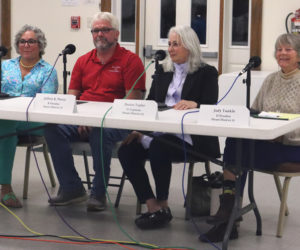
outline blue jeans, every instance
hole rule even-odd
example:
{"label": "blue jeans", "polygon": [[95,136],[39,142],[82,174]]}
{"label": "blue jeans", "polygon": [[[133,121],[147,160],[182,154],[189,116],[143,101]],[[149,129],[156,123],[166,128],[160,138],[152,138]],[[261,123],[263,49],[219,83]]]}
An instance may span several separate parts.
{"label": "blue jeans", "polygon": [[[53,125],[55,126],[50,126],[45,129],[45,136],[51,155],[54,166],[60,185],[61,190],[66,193],[70,192],[80,192],[82,189],[82,182],[75,168],[70,142],[82,141],[78,132],[78,126],[70,125]],[[106,194],[105,192],[109,177],[112,150],[116,143],[116,142],[121,141],[128,135],[129,131],[119,129],[103,128],[102,135],[103,168],[102,166],[101,159],[100,137],[101,129],[93,127],[89,135],[89,141],[91,148],[93,160],[93,167],[95,174],[91,191],[91,195],[99,198]]]}

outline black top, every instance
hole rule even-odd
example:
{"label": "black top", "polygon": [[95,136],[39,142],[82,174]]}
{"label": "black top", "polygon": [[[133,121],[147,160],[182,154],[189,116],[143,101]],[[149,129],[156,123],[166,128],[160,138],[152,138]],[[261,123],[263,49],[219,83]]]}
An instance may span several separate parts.
{"label": "black top", "polygon": [[[182,90],[181,99],[192,101],[196,102],[198,109],[201,104],[216,104],[218,99],[218,75],[217,71],[214,66],[206,65],[204,67],[200,67],[197,71],[191,74],[187,74]],[[167,93],[170,84],[173,78],[173,72],[164,72],[160,64],[160,68],[153,81],[150,90],[147,100],[153,100],[157,102],[164,103]],[[199,152],[208,156],[216,158],[220,157],[220,153],[218,137],[207,136],[191,135],[194,147],[195,150]]]}

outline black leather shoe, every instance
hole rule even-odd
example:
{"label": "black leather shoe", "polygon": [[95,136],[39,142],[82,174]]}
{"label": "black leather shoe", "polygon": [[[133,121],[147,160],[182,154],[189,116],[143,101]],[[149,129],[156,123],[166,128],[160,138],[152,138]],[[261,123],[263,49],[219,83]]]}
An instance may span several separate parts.
{"label": "black leather shoe", "polygon": [[63,192],[60,188],[57,195],[57,196],[52,198],[48,200],[49,204],[52,206],[56,205],[57,206],[63,206],[71,204],[78,203],[85,201],[88,198],[86,192],[84,188],[81,188],[83,189],[79,192],[69,193]]}
{"label": "black leather shoe", "polygon": [[143,214],[135,220],[135,224],[141,229],[154,229],[163,227],[171,221],[173,217],[171,213],[170,208],[163,208],[153,213],[148,212]]}
{"label": "black leather shoe", "polygon": [[[199,240],[203,242],[208,242],[206,243],[213,242],[222,242],[224,237],[227,226],[227,223],[225,223],[215,226],[208,231],[208,232],[204,234],[199,236]],[[234,224],[232,228],[232,230],[229,237],[230,240],[237,239],[238,237],[238,233],[236,224]]]}

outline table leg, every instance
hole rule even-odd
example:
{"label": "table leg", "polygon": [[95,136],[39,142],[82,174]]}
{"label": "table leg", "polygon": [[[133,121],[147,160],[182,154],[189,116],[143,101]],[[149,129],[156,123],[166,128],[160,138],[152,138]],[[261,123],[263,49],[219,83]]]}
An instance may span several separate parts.
{"label": "table leg", "polygon": [[[253,210],[256,218],[257,226],[256,235],[262,235],[262,226],[261,217],[254,198],[253,189],[253,178],[254,158],[254,141],[250,141],[250,171],[242,169],[242,139],[237,139],[236,148],[236,160],[237,164],[235,173],[236,177],[235,196],[235,200],[231,215],[227,225],[226,232],[223,239],[222,246],[222,250],[227,250],[228,246],[229,237],[236,219],[242,215],[252,210]],[[248,194],[250,203],[246,206],[242,208],[240,206],[241,195],[242,189],[241,191],[242,173],[245,171],[249,172],[248,187]]]}
{"label": "table leg", "polygon": [[257,226],[256,235],[262,235],[262,223],[260,214],[255,201],[254,199],[253,188],[253,178],[254,180],[253,172],[251,169],[248,174],[249,175],[248,180],[248,193],[250,204],[254,205],[253,206],[253,210],[256,218]]}
{"label": "table leg", "polygon": [[240,196],[241,188],[241,175],[238,175],[236,179],[236,184],[235,188],[236,188],[234,205],[228,222],[225,234],[223,239],[222,246],[222,250],[227,250],[229,238],[232,230],[233,224],[234,224],[236,219],[240,216],[240,208],[241,194]]}

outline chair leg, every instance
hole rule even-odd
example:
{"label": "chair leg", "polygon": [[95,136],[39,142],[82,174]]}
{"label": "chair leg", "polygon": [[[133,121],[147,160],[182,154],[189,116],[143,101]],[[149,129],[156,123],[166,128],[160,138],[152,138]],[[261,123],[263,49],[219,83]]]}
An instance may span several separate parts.
{"label": "chair leg", "polygon": [[205,161],[205,168],[207,176],[210,176],[211,175],[210,162],[209,161]]}
{"label": "chair leg", "polygon": [[126,177],[125,173],[123,172],[120,183],[119,188],[116,199],[115,203],[115,207],[116,209],[119,205],[120,200],[124,185],[124,184]]}
{"label": "chair leg", "polygon": [[285,178],[282,191],[282,195],[280,209],[278,221],[277,230],[277,237],[282,237],[283,230],[284,218],[284,214],[286,210],[286,205],[288,193],[289,184],[291,179],[291,177],[285,177]]}
{"label": "chair leg", "polygon": [[30,162],[31,146],[28,146],[26,150],[25,168],[24,176],[23,193],[23,199],[27,199],[28,195],[28,190],[29,178]]}
{"label": "chair leg", "polygon": [[190,218],[191,203],[192,199],[192,180],[194,167],[194,163],[192,162],[190,162],[189,166],[188,175],[187,188],[186,201],[185,216],[185,220],[189,220]]}
{"label": "chair leg", "polygon": [[87,155],[85,151],[81,152],[83,153],[84,165],[85,167],[86,177],[88,189],[91,189],[91,182],[89,168]]}
{"label": "chair leg", "polygon": [[[280,177],[276,175],[273,175],[277,190],[280,200],[281,202],[282,200],[282,194],[283,196],[282,191],[283,189],[281,184]],[[287,204],[286,203],[285,216],[288,216],[289,214],[289,212]]]}
{"label": "chair leg", "polygon": [[44,157],[46,164],[46,165],[48,172],[52,188],[56,186],[56,182],[53,174],[51,163],[49,157],[48,151],[47,144],[43,144],[43,151]]}

